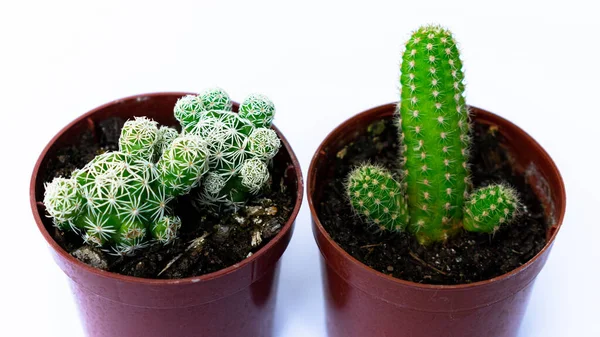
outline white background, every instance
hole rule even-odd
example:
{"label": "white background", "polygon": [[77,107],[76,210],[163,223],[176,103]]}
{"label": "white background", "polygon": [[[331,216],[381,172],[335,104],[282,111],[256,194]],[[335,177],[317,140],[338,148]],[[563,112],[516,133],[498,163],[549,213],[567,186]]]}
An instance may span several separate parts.
{"label": "white background", "polygon": [[[0,262],[0,336],[82,336],[82,332],[65,277],[52,260],[31,216],[28,197],[29,175],[42,148],[59,129],[82,113],[108,101],[133,94],[160,91],[199,91],[214,84],[225,88],[236,101],[253,92],[265,93],[276,103],[278,114],[275,122],[293,146],[301,162],[305,175],[313,152],[329,131],[347,118],[370,107],[398,99],[398,69],[401,47],[412,30],[425,23],[439,23],[451,28],[460,44],[466,69],[468,103],[496,112],[525,129],[545,147],[561,170],[567,186],[568,206],[565,222],[547,264],[537,280],[520,336],[600,336],[598,313],[600,264],[598,209],[600,188],[598,150],[600,87],[599,10],[593,7],[593,1],[497,1],[493,3],[454,1],[358,1],[302,1],[294,4],[281,1],[199,1],[186,3],[173,1],[98,1],[3,1],[0,5],[0,199]],[[293,239],[284,256],[276,317],[276,336],[325,336],[323,307],[317,249],[310,230],[309,213],[306,201],[299,215]]]}

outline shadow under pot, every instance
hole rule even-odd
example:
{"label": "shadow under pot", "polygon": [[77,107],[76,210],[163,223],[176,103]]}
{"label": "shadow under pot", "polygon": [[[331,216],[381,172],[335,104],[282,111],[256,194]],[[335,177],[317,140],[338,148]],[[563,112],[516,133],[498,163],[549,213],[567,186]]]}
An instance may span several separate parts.
{"label": "shadow under pot", "polygon": [[[308,200],[312,215],[313,233],[321,254],[321,265],[325,298],[327,331],[330,337],[388,336],[409,337],[451,336],[472,337],[490,336],[509,337],[517,335],[536,277],[544,265],[564,217],[566,199],[563,181],[555,165],[547,153],[525,132],[510,122],[484,110],[472,107],[474,128],[474,147],[483,147],[489,134],[498,140],[497,149],[491,156],[478,156],[479,160],[487,161],[485,170],[495,171],[494,161],[504,166],[521,180],[537,203],[542,224],[539,231],[540,242],[525,260],[516,262],[509,270],[497,270],[487,278],[474,278],[462,283],[451,278],[453,270],[438,268],[411,251],[410,255],[400,257],[423,272],[424,278],[418,279],[390,266],[376,265],[377,270],[360,261],[374,261],[373,252],[387,249],[401,234],[371,233],[376,244],[361,243],[352,232],[341,233],[337,230],[365,222],[352,213],[345,193],[344,182],[350,155],[366,161],[376,162],[384,156],[399,156],[389,140],[381,139],[379,145],[369,149],[361,147],[367,135],[372,138],[386,127],[395,129],[393,119],[397,104],[386,104],[363,112],[346,121],[329,134],[319,147],[312,160],[308,175]],[[428,250],[413,239],[406,250]],[[490,238],[488,234],[476,234],[481,241],[499,240],[503,234]],[[363,232],[375,231],[365,223]],[[453,238],[446,244],[435,244],[440,247],[451,246]],[[473,169],[473,179],[477,186],[477,171]],[[483,134],[477,134],[477,130],[488,130]],[[399,257],[388,257],[388,262]],[[474,153],[471,160],[479,155]],[[473,235],[464,233],[457,236]]]}
{"label": "shadow under pot", "polygon": [[[61,150],[66,147],[88,141],[99,143],[102,137],[116,137],[101,130],[107,120],[116,117],[125,120],[138,116],[147,116],[162,125],[177,125],[172,112],[177,99],[190,93],[173,92],[137,95],[113,101],[97,108],[81,116],[62,129],[48,144],[40,155],[33,172],[30,188],[30,200],[34,219],[41,233],[50,247],[54,260],[69,278],[85,331],[88,336],[195,336],[271,336],[280,265],[279,260],[289,243],[302,199],[303,185],[299,163],[289,144],[280,132],[274,127],[283,144],[274,160],[274,170],[281,173],[276,177],[291,197],[290,216],[282,224],[279,233],[252,255],[226,268],[199,276],[175,279],[155,279],[127,276],[94,268],[73,257],[56,241],[51,220],[47,218],[43,203],[44,183],[50,179],[48,169]],[[82,139],[83,135],[88,135],[89,139]],[[234,103],[234,112],[239,106]]]}

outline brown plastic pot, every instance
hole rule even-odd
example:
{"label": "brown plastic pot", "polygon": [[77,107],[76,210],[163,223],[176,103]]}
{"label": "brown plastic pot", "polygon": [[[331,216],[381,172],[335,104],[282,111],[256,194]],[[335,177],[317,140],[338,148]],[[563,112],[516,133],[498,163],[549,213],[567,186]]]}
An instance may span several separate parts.
{"label": "brown plastic pot", "polygon": [[59,132],[49,143],[40,155],[33,172],[30,188],[30,198],[33,214],[39,230],[50,246],[54,259],[63,271],[69,276],[85,331],[90,336],[141,336],[150,337],[179,336],[227,336],[271,336],[279,270],[279,260],[291,238],[296,217],[302,201],[303,185],[300,166],[289,144],[275,127],[283,145],[275,160],[276,165],[284,165],[287,187],[296,194],[295,206],[290,217],[277,236],[252,256],[228,268],[202,276],[171,280],[148,279],[125,276],[93,268],[72,257],[57,244],[49,232],[53,228],[46,217],[43,203],[43,174],[49,159],[53,157],[57,149],[76,140],[87,129],[93,131],[98,122],[113,116],[128,118],[135,116],[146,116],[166,125],[174,125],[173,106],[178,98],[189,93],[155,93],[129,97],[114,101],[99,107],[76,119]]}
{"label": "brown plastic pot", "polygon": [[547,233],[547,244],[537,255],[524,265],[508,273],[492,279],[464,285],[426,285],[401,280],[376,271],[361,263],[346,252],[333,241],[320,222],[319,206],[322,201],[322,187],[325,181],[332,178],[336,154],[359,135],[365,133],[368,125],[383,118],[392,118],[397,104],[387,104],[365,111],[348,120],[331,132],[318,149],[312,160],[308,176],[308,200],[312,214],[314,236],[322,255],[321,261],[325,298],[328,332],[330,337],[398,336],[415,337],[479,337],[486,336],[503,337],[516,336],[529,299],[534,280],[544,265],[564,216],[566,199],[563,181],[554,163],[541,146],[522,130],[510,122],[482,109],[472,108],[475,123],[495,125],[507,141],[501,145],[506,147],[514,160],[513,165],[516,170],[525,173],[530,183],[544,205],[547,218],[551,224]]}

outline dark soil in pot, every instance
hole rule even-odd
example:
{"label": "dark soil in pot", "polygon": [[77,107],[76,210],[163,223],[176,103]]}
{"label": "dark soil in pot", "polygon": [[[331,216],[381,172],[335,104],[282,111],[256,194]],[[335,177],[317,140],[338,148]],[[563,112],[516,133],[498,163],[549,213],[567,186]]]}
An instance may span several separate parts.
{"label": "dark soil in pot", "polygon": [[493,235],[472,233],[464,231],[446,242],[422,247],[410,233],[392,233],[379,231],[354,213],[346,196],[344,182],[351,169],[365,162],[377,163],[393,170],[397,169],[399,148],[396,128],[392,119],[388,118],[369,126],[367,134],[360,135],[355,141],[337,153],[332,176],[327,177],[322,197],[322,201],[317,207],[321,222],[334,241],[355,258],[377,271],[402,279],[419,283],[452,285],[469,283],[489,279],[506,273],[526,263],[544,247],[546,240],[547,225],[541,203],[523,176],[512,170],[510,154],[502,146],[502,137],[493,126],[475,124],[473,132],[474,139],[470,162],[474,187],[483,186],[495,182],[506,182],[516,188],[525,207],[517,220],[511,226],[506,226]]}
{"label": "dark soil in pot", "polygon": [[[274,164],[271,172],[272,180],[269,188],[237,210],[212,210],[204,208],[199,210],[192,206],[191,197],[181,197],[174,201],[173,207],[176,213],[182,220],[182,227],[178,239],[166,246],[156,244],[137,251],[134,256],[116,256],[85,244],[79,236],[71,232],[63,232],[52,226],[50,218],[44,219],[46,227],[61,247],[83,262],[98,268],[125,275],[148,278],[182,278],[201,275],[217,271],[238,263],[258,250],[277,234],[288,219],[293,209],[295,196],[285,189],[283,178],[286,168]],[[117,150],[120,130],[125,120],[118,118],[111,118],[97,124],[96,130],[97,138],[90,132],[82,133],[78,143],[60,149],[55,157],[50,159],[44,171],[46,175],[43,181],[50,181],[56,176],[69,177],[74,169],[82,167],[100,153]],[[254,234],[260,231],[260,239]]]}

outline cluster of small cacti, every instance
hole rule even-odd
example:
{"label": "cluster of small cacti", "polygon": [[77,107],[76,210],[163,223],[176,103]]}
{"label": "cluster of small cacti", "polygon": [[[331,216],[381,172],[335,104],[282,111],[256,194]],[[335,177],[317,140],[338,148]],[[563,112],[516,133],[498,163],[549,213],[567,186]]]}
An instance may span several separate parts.
{"label": "cluster of small cacti", "polygon": [[275,114],[274,104],[264,95],[251,95],[242,102],[238,113],[232,112],[232,104],[227,93],[219,89],[210,89],[199,95],[189,95],[180,99],[175,106],[175,115],[185,133],[199,136],[205,140],[208,146],[210,172],[204,179],[203,187],[198,195],[198,202],[202,205],[217,205],[236,206],[245,201],[249,195],[257,193],[269,179],[268,163],[279,150],[280,141],[276,133],[270,128]]}
{"label": "cluster of small cacti", "polygon": [[269,178],[267,164],[277,152],[281,141],[270,127],[274,113],[273,103],[264,96],[254,95],[245,100],[239,115],[231,111],[232,105],[228,95],[220,89],[210,89],[197,96],[185,96],[177,102],[174,111],[183,128],[181,133],[172,128],[162,126],[158,128],[157,123],[144,117],[139,117],[124,123],[119,140],[119,151],[110,152],[99,155],[81,169],[73,172],[70,178],[56,178],[45,186],[44,204],[55,225],[64,230],[71,230],[82,235],[85,242],[100,247],[107,247],[117,254],[128,255],[152,242],[169,243],[174,239],[182,221],[170,211],[169,204],[175,197],[186,194],[202,184],[200,195],[205,203],[222,203],[232,205],[243,203],[252,194],[258,193]]}
{"label": "cluster of small cacti", "polygon": [[[471,126],[468,108],[465,103],[462,64],[454,38],[449,31],[438,26],[425,26],[416,31],[406,44],[402,60],[400,81],[401,87],[401,99],[399,105],[399,137],[401,144],[401,171],[398,175],[399,183],[394,179],[391,173],[371,165],[356,168],[349,176],[347,190],[351,203],[356,211],[383,228],[394,230],[409,229],[422,244],[445,240],[462,228],[472,231],[492,233],[514,218],[519,206],[515,191],[505,185],[494,185],[472,192],[468,164]],[[401,197],[390,198],[388,193],[399,193]],[[374,178],[378,184],[369,184]]]}

